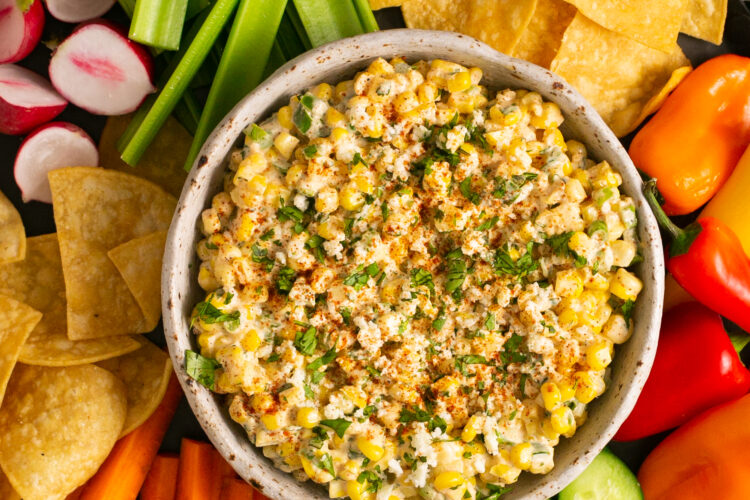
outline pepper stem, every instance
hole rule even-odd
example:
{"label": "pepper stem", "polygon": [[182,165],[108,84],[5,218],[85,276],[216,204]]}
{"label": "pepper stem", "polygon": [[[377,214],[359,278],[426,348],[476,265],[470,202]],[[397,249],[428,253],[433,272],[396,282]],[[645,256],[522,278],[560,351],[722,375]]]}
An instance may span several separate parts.
{"label": "pepper stem", "polygon": [[692,243],[702,230],[702,226],[696,222],[683,229],[674,224],[669,218],[659,204],[656,197],[657,192],[656,185],[656,179],[650,179],[644,183],[643,189],[643,193],[659,225],[671,235],[672,239],[672,244],[670,247],[670,256],[673,257],[687,253]]}
{"label": "pepper stem", "polygon": [[739,355],[744,348],[750,341],[750,334],[743,332],[737,332],[733,331],[728,334],[733,346],[738,354]]}

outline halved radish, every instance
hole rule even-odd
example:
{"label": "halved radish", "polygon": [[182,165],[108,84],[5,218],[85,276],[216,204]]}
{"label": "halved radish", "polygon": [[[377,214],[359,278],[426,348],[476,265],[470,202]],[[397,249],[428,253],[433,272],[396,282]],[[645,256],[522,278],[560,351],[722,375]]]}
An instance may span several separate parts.
{"label": "halved radish", "polygon": [[67,101],[55,91],[50,82],[39,75],[25,68],[11,64],[1,64],[0,69],[0,133],[15,135],[25,133],[37,126],[50,120],[62,112],[67,105]]}
{"label": "halved radish", "polygon": [[0,0],[0,63],[7,63],[19,61],[28,55],[39,41],[43,30],[45,18],[44,11],[40,0],[33,0],[30,4],[25,6],[18,0]]}
{"label": "halved radish", "polygon": [[57,168],[72,166],[98,166],[98,152],[95,143],[85,131],[73,124],[66,122],[51,122],[40,127],[31,133],[22,143],[15,159],[14,170],[15,179],[21,191],[24,202],[35,200],[51,204],[52,198],[47,173]]}
{"label": "halved radish", "polygon": [[60,21],[74,23],[85,21],[96,18],[106,13],[114,4],[116,0],[46,0],[47,9],[51,15]]}
{"label": "halved radish", "polygon": [[57,47],[51,59],[49,67],[50,79],[55,88],[72,103],[94,114],[111,115],[125,114],[136,109],[146,96],[156,90],[151,80],[152,64],[151,56],[143,47],[128,39],[125,31],[109,22],[98,20],[79,27]]}

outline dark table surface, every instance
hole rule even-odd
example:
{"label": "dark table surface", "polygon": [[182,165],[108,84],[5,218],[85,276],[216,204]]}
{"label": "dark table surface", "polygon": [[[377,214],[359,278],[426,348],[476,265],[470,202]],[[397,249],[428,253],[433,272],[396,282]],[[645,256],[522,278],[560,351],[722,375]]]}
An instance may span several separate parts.
{"label": "dark table surface", "polygon": [[[55,227],[51,205],[38,202],[23,203],[20,192],[13,178],[13,162],[23,137],[0,135],[0,189],[12,202],[21,214],[28,237],[55,232]],[[734,53],[750,57],[750,15],[743,0],[730,0],[723,45],[718,46],[680,34],[678,42],[693,64],[697,65],[710,58],[725,53]],[[181,437],[206,440],[205,434],[197,422],[184,398],[161,447],[163,451],[178,452]],[[611,449],[636,472],[646,455],[668,434],[665,433],[629,443],[611,443]],[[88,132],[97,143],[107,117],[93,115],[70,104],[57,120],[73,122]],[[18,64],[29,68],[43,75],[47,75],[47,67],[51,51],[41,43],[29,56]],[[405,27],[399,8],[391,8],[375,12],[381,29],[388,29]],[[72,30],[73,25],[60,22],[48,16],[43,40],[59,40]],[[116,5],[105,17],[125,23],[126,17]],[[163,332],[160,326],[147,337],[164,346]],[[629,136],[622,140],[627,145]],[[745,350],[744,355],[750,354]]]}

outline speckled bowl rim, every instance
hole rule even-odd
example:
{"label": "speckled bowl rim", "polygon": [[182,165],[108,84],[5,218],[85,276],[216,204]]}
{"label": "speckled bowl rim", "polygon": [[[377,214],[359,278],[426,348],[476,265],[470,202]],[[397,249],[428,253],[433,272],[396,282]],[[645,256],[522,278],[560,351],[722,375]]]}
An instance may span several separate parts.
{"label": "speckled bowl rim", "polygon": [[592,107],[561,78],[538,66],[507,56],[468,36],[449,32],[399,29],[377,32],[337,41],[307,52],[284,65],[238,104],[215,129],[202,148],[183,189],[168,235],[162,272],[162,307],[166,339],[176,372],[191,407],[210,440],[242,477],[273,499],[328,499],[327,491],[309,481],[303,484],[276,468],[249,441],[240,426],[230,420],[221,399],[189,378],[184,369],[184,354],[187,349],[196,349],[194,337],[189,333],[189,317],[194,304],[203,299],[196,278],[198,263],[194,248],[200,236],[196,226],[201,211],[210,204],[211,197],[220,190],[226,156],[246,126],[278,109],[290,96],[321,81],[336,82],[364,68],[374,58],[401,55],[410,60],[440,58],[482,68],[486,74],[483,80],[490,88],[509,87],[533,89],[560,106],[566,118],[562,131],[569,137],[577,138],[586,144],[592,157],[608,161],[623,177],[622,191],[635,200],[644,259],[637,271],[645,285],[634,312],[635,329],[632,339],[618,347],[607,392],[591,404],[588,420],[571,439],[562,439],[555,452],[555,468],[546,475],[524,474],[505,499],[545,499],[554,495],[577,476],[611,439],[634,405],[650,371],[656,349],[662,310],[664,263],[658,226],[641,193],[642,181],[622,145]]}

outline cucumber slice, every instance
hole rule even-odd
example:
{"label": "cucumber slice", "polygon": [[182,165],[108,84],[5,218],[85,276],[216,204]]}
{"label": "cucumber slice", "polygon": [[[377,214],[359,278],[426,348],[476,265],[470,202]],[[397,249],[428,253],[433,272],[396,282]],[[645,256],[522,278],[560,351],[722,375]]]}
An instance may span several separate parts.
{"label": "cucumber slice", "polygon": [[559,493],[559,500],[643,500],[643,494],[637,479],[627,466],[606,447],[584,471],[584,472]]}

